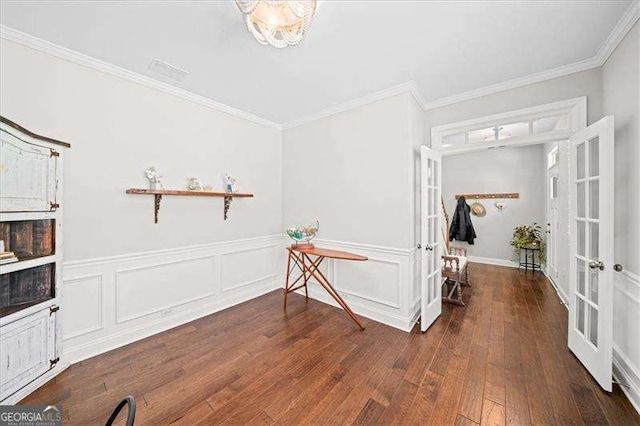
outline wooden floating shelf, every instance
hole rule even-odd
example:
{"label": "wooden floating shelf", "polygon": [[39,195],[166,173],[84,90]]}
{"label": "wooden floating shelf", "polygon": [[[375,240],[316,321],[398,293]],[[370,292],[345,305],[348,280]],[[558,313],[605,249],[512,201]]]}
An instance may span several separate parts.
{"label": "wooden floating shelf", "polygon": [[455,195],[455,198],[458,199],[463,196],[467,199],[516,199],[520,198],[520,193],[487,193],[485,194],[461,194]]}
{"label": "wooden floating shelf", "polygon": [[186,196],[209,197],[213,197],[224,198],[224,220],[227,220],[230,205],[233,198],[253,198],[254,194],[244,193],[228,193],[224,192],[202,191],[176,190],[164,190],[166,189],[157,190],[134,188],[126,189],[126,194],[149,195],[153,195],[155,198],[154,211],[154,217],[155,223],[158,223],[158,216],[161,200],[163,195],[174,196]]}

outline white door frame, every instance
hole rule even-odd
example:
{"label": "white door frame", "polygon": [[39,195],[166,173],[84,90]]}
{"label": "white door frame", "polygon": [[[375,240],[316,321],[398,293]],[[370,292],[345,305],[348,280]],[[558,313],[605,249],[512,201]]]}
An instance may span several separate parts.
{"label": "white door frame", "polygon": [[[523,146],[563,140],[567,140],[574,134],[587,127],[587,97],[579,97],[571,99],[483,117],[435,127],[431,128],[431,149],[440,150],[442,156],[458,154],[505,146]],[[567,125],[565,129],[548,131],[543,133],[531,134],[494,141],[476,143],[460,146],[446,147],[443,141],[445,137],[462,132],[496,126],[503,124],[519,122],[529,122],[534,120],[553,116],[567,116]]]}
{"label": "white door frame", "polygon": [[[547,162],[545,165],[545,200],[546,231],[547,235],[546,244],[547,248],[546,252],[547,261],[544,266],[544,270],[547,276],[555,285],[558,278],[557,259],[557,235],[559,231],[559,211],[558,207],[559,202],[558,198],[551,198],[552,192],[551,182],[553,177],[558,178],[559,174],[560,165],[559,161],[554,164],[550,167],[548,162],[551,154],[555,151],[560,156],[560,144],[559,142],[545,152],[545,158]],[[569,200],[565,200],[568,208]],[[555,191],[560,191],[558,187]]]}

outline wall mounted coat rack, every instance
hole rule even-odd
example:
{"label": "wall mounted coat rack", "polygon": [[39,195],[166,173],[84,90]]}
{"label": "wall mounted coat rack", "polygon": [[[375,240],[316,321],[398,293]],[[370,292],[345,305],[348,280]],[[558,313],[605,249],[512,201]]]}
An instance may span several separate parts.
{"label": "wall mounted coat rack", "polygon": [[455,195],[455,198],[458,199],[463,196],[467,199],[518,199],[521,195],[518,193],[481,193],[477,194],[461,194]]}
{"label": "wall mounted coat rack", "polygon": [[231,202],[233,198],[251,198],[255,195],[247,193],[226,193],[222,192],[200,191],[174,190],[155,190],[134,188],[126,189],[126,194],[150,195],[154,195],[154,217],[155,223],[158,223],[158,218],[161,200],[163,195],[176,196],[189,196],[212,197],[219,197],[224,198],[224,220],[227,220]]}

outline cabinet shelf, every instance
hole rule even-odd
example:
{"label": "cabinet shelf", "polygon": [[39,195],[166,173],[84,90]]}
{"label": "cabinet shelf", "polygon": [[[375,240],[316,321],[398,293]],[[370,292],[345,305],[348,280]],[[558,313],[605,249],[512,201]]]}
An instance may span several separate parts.
{"label": "cabinet shelf", "polygon": [[233,198],[253,198],[255,195],[248,193],[229,193],[223,192],[201,191],[175,190],[157,190],[134,188],[126,189],[126,194],[147,195],[153,195],[155,199],[154,210],[154,217],[155,223],[158,223],[158,215],[161,201],[163,195],[172,196],[186,196],[209,197],[213,197],[224,198],[224,220],[227,220],[229,207]]}
{"label": "cabinet shelf", "polygon": [[48,255],[50,256],[45,256],[30,258],[21,258],[16,262],[0,265],[0,275],[18,271],[35,267],[40,266],[51,263],[55,263],[56,259],[56,255]]}
{"label": "cabinet shelf", "polygon": [[52,297],[48,297],[41,300],[28,302],[16,305],[8,306],[4,307],[0,307],[0,318],[3,318],[20,311],[25,310],[31,307],[39,305],[48,302],[55,299]]}

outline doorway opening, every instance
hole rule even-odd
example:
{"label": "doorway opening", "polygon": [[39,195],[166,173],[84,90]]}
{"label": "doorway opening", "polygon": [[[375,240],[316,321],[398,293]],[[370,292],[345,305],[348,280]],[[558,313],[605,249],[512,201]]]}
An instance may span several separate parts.
{"label": "doorway opening", "polygon": [[[613,210],[611,195],[613,191],[613,117],[606,117],[590,126],[586,127],[586,97],[578,98],[432,128],[431,133],[432,148],[421,147],[421,242],[425,249],[421,251],[421,327],[424,332],[441,313],[442,288],[441,283],[441,257],[448,238],[437,239],[444,214],[441,207],[444,199],[435,196],[445,190],[442,174],[443,167],[456,169],[456,160],[447,165],[450,156],[460,157],[466,154],[481,157],[476,163],[490,166],[482,173],[498,175],[487,180],[498,187],[500,170],[514,164],[500,162],[502,148],[513,153],[517,148],[537,151],[515,161],[516,173],[525,173],[524,166],[530,166],[537,157],[539,177],[525,179],[535,182],[541,194],[536,205],[527,207],[539,218],[540,232],[546,234],[541,243],[552,246],[552,260],[538,259],[561,298],[569,308],[568,346],[604,389],[611,391],[612,324]],[[465,166],[458,162],[457,169],[474,170],[473,162]],[[494,206],[499,210],[510,209],[505,203]],[[481,180],[466,176],[466,180],[472,182]],[[461,206],[468,216],[469,205]],[[454,192],[471,193],[456,188]],[[500,193],[497,189],[486,192]]]}

